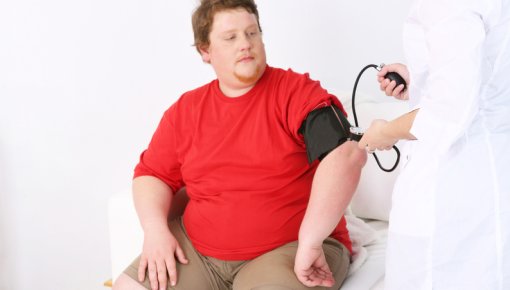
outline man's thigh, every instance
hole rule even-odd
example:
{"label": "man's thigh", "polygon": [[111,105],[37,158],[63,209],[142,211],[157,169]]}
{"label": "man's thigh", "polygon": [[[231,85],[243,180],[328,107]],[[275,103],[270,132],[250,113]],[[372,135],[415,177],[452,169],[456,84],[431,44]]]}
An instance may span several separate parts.
{"label": "man's thigh", "polygon": [[[235,279],[233,285],[234,290],[311,290],[296,279],[294,271],[294,261],[297,250],[297,242],[293,242],[285,245],[263,255],[249,262],[240,270]],[[350,263],[350,254],[346,248],[339,242],[331,238],[327,238],[323,245],[324,252],[329,266],[334,275],[336,283],[331,289],[339,289],[347,274]],[[323,287],[317,287],[313,289],[327,289]]]}
{"label": "man's thigh", "polygon": [[[205,289],[218,290],[225,289],[222,285],[223,283],[211,270],[203,256],[202,256],[195,250],[186,234],[180,218],[171,221],[169,225],[171,231],[179,243],[185,255],[188,260],[188,264],[182,264],[178,262],[176,266],[177,272],[177,285],[173,287],[168,286],[167,289],[181,290],[198,289]],[[140,257],[139,257],[123,272],[138,282],[138,268]],[[147,271],[145,281],[141,284],[147,289],[151,289],[150,283],[147,277],[148,276]]]}

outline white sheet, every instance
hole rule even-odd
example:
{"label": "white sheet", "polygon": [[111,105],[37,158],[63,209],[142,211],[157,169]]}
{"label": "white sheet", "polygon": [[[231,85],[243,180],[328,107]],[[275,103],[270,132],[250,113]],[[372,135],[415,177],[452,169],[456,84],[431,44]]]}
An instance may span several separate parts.
{"label": "white sheet", "polygon": [[347,277],[340,289],[343,290],[379,290],[384,288],[384,279],[385,257],[388,223],[383,221],[365,221],[353,216],[348,215],[346,218],[348,227],[353,245],[353,260],[351,264],[351,268]]}

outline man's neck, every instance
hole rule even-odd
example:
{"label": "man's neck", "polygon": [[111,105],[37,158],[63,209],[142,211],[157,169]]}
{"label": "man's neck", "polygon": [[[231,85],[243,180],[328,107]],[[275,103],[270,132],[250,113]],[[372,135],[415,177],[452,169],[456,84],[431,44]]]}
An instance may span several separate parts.
{"label": "man's neck", "polygon": [[255,85],[256,83],[249,85],[245,87],[234,87],[226,85],[224,85],[220,82],[219,86],[221,91],[225,96],[233,98],[241,96],[245,94],[251,90]]}

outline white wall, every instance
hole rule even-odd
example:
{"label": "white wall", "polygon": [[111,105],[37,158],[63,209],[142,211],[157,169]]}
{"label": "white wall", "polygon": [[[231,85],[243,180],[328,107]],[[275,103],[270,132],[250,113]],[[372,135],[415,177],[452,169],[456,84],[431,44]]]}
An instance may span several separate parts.
{"label": "white wall", "polygon": [[[111,195],[129,188],[132,171],[140,152],[146,145],[162,113],[182,92],[200,85],[213,78],[212,70],[202,62],[192,46],[190,15],[196,1],[89,0],[85,1],[51,0],[1,0],[0,5],[0,289],[12,290],[33,289],[104,289],[101,283],[110,278],[107,218],[107,202]],[[310,73],[313,78],[321,80],[323,85],[336,91],[350,91],[356,75],[365,64],[402,60],[400,37],[401,25],[408,8],[407,1],[258,0],[269,64]],[[367,74],[360,90],[376,92],[375,71]]]}

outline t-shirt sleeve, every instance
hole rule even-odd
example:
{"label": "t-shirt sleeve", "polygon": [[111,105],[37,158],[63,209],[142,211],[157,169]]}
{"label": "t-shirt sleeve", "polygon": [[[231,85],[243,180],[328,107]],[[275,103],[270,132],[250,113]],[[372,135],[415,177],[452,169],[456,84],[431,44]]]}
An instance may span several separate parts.
{"label": "t-shirt sleeve", "polygon": [[163,181],[176,193],[184,184],[182,178],[180,162],[178,158],[177,137],[173,116],[176,106],[174,103],[164,114],[153,136],[147,149],[141,154],[139,162],[135,168],[134,173],[134,177],[145,176],[153,176]]}
{"label": "t-shirt sleeve", "polygon": [[327,107],[333,104],[335,104],[346,117],[346,112],[337,97],[331,94],[325,89],[321,87],[320,82],[311,79],[308,74],[299,74],[293,73],[287,83],[289,92],[286,107],[286,115],[287,125],[291,135],[303,146],[305,146],[304,139],[300,129],[309,114],[314,110]]}

